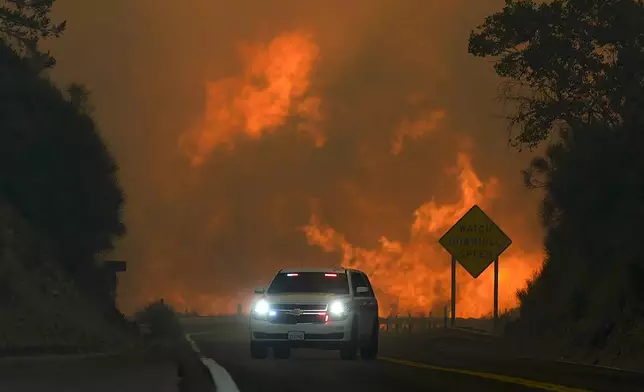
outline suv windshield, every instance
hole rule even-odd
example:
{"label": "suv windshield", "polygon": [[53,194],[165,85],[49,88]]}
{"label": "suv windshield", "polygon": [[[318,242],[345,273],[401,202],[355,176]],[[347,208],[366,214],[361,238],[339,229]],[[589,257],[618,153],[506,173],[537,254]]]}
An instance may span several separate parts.
{"label": "suv windshield", "polygon": [[273,281],[267,291],[268,294],[295,293],[320,293],[343,294],[349,294],[349,287],[346,273],[305,272],[298,273],[279,273]]}

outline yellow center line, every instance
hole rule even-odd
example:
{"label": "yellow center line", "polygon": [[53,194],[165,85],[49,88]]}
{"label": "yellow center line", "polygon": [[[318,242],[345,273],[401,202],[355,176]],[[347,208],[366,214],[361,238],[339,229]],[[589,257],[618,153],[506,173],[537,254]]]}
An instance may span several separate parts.
{"label": "yellow center line", "polygon": [[536,381],[522,378],[496,374],[462,369],[442,367],[393,358],[385,357],[378,357],[378,359],[385,361],[412,367],[428,369],[438,371],[462,374],[494,380],[502,382],[516,384],[532,388],[556,392],[591,392],[588,390],[568,387],[550,383]]}

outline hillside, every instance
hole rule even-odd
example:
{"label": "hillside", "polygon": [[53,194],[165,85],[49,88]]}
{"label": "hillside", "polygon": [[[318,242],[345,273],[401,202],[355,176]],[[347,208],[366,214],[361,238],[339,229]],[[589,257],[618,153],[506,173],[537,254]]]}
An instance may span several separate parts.
{"label": "hillside", "polygon": [[539,216],[544,230],[545,261],[540,271],[519,294],[520,318],[508,326],[508,332],[546,355],[598,364],[644,369],[644,262],[638,245],[639,227],[644,219],[644,148],[642,105],[644,94],[644,41],[638,38],[644,36],[644,2],[640,0],[618,0],[584,1],[562,0],[543,2],[509,0],[501,10],[487,17],[470,36],[469,51],[473,56],[494,58],[496,74],[503,78],[503,98],[517,103],[508,116],[511,131],[510,142],[520,149],[546,148],[523,173],[527,188],[544,190]]}
{"label": "hillside", "polygon": [[14,209],[5,202],[0,202],[0,321],[0,354],[24,354],[45,352],[94,351],[105,351],[122,349],[130,344],[123,327],[116,321],[108,321],[108,315],[80,293],[70,278],[63,273],[57,262],[48,254],[46,243]]}

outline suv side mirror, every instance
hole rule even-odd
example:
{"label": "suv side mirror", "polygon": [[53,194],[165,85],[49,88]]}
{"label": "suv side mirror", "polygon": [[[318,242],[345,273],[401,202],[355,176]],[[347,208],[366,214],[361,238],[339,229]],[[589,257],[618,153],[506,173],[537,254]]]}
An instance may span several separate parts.
{"label": "suv side mirror", "polygon": [[262,288],[257,288],[254,290],[255,294],[264,294],[265,290]]}
{"label": "suv side mirror", "polygon": [[360,286],[356,288],[356,293],[359,294],[364,294],[369,292],[368,288]]}

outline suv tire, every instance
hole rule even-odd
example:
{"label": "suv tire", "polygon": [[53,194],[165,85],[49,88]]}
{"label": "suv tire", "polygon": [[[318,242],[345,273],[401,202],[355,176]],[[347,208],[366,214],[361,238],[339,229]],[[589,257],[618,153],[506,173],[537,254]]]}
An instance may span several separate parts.
{"label": "suv tire", "polygon": [[374,325],[372,329],[372,333],[368,342],[367,345],[360,347],[360,355],[363,360],[372,360],[376,359],[378,353],[379,335],[379,326],[377,322],[374,322]]}
{"label": "suv tire", "polygon": [[253,341],[251,341],[250,345],[250,349],[251,357],[255,359],[263,359],[267,357],[268,355],[268,350],[266,346],[260,343]]}
{"label": "suv tire", "polygon": [[354,360],[357,356],[357,352],[359,339],[358,332],[358,319],[354,317],[352,324],[351,333],[351,337],[349,341],[345,343],[343,347],[340,350],[340,355],[341,359],[346,360]]}

